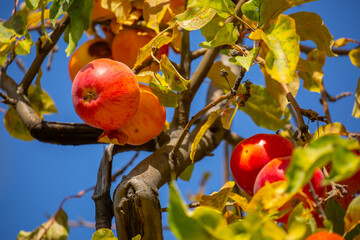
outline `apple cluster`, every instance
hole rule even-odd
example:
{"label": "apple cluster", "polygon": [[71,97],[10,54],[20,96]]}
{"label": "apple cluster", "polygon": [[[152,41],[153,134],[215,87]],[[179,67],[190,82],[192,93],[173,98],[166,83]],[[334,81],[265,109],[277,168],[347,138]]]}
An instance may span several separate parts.
{"label": "apple cluster", "polygon": [[[237,184],[248,194],[252,196],[268,182],[270,183],[285,180],[285,172],[291,160],[291,155],[294,149],[293,144],[287,139],[281,136],[273,134],[257,134],[240,142],[235,148],[232,154],[230,164],[232,173]],[[288,218],[291,211],[299,202],[303,202],[304,207],[311,208],[309,205],[310,201],[315,207],[315,203],[307,185],[302,191],[308,196],[306,197],[300,194],[296,194],[291,200],[282,206],[279,210],[288,212],[276,221],[283,223],[287,223]],[[326,192],[325,187],[321,185],[321,181],[324,179],[324,175],[320,169],[317,169],[311,181],[315,191],[319,197],[324,197]],[[313,214],[315,219],[319,220],[316,214]],[[321,220],[317,222],[321,224]]]}
{"label": "apple cluster", "polygon": [[[142,145],[162,133],[166,120],[166,110],[160,103],[157,97],[148,86],[138,83],[135,75],[131,69],[134,65],[140,50],[144,46],[156,35],[150,28],[145,30],[130,26],[124,26],[114,31],[101,24],[105,38],[96,37],[79,46],[70,58],[68,66],[70,78],[73,83],[72,88],[72,98],[75,111],[84,122],[91,126],[102,129],[107,139],[117,139],[117,143],[121,144]],[[94,0],[94,6],[92,16],[92,22],[110,21],[116,21],[115,14],[111,11],[101,7],[101,0]],[[162,54],[168,55],[169,46],[165,45],[159,49],[157,57],[160,58]],[[155,64],[150,66],[145,70],[159,71],[159,66]]]}

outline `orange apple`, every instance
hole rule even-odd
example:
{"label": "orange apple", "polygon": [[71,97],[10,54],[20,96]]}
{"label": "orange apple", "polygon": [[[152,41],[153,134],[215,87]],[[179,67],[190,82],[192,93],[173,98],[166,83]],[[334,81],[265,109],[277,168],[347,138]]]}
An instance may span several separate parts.
{"label": "orange apple", "polygon": [[[112,55],[113,59],[124,63],[131,68],[133,68],[137,58],[140,49],[144,46],[152,39],[154,35],[152,33],[138,30],[138,29],[129,28],[125,28],[120,30],[118,34],[114,37],[112,44]],[[168,55],[169,48],[167,44],[159,49],[159,53],[158,53],[157,57],[160,58],[162,54]],[[159,69],[155,70],[158,71]]]}
{"label": "orange apple", "polygon": [[83,67],[75,77],[72,87],[72,98],[75,111],[84,122],[94,127],[106,130],[118,129],[128,121],[135,115],[140,99],[140,90],[134,73],[125,64],[109,59],[103,58],[94,60]]}
{"label": "orange apple", "polygon": [[74,79],[76,75],[85,65],[93,60],[101,58],[111,58],[111,48],[109,44],[105,39],[100,38],[96,38],[86,42],[83,44],[75,51],[73,53],[69,60],[68,68],[71,81],[74,81]]}
{"label": "orange apple", "polygon": [[140,145],[145,143],[149,141],[160,134],[164,127],[166,119],[166,113],[165,109],[159,102],[157,96],[153,94],[152,90],[147,86],[139,83],[140,89],[140,102],[135,116],[121,127],[120,130],[125,133],[128,137],[127,143],[131,145]]}
{"label": "orange apple", "polygon": [[345,240],[339,234],[335,233],[333,233],[325,231],[320,231],[322,232],[318,232],[314,234],[313,234],[306,238],[306,240]]}

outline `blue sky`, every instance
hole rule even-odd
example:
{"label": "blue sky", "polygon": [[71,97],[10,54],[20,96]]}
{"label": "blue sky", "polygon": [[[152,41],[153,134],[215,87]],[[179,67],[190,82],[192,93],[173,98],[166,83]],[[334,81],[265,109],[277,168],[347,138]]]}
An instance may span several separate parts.
{"label": "blue sky", "polygon": [[[0,223],[1,229],[0,240],[14,239],[20,230],[30,231],[47,220],[47,215],[51,215],[57,210],[62,199],[68,195],[72,195],[95,184],[98,165],[102,156],[104,146],[100,144],[83,146],[61,146],[44,143],[37,141],[26,142],[12,138],[0,123],[0,191],[2,196],[0,200]],[[71,99],[71,82],[68,75],[67,68],[68,60],[64,51],[66,46],[62,39],[59,42],[59,51],[55,54],[51,71],[46,71],[46,59],[42,67],[43,72],[42,85],[56,103],[59,113],[44,117],[48,121],[71,122],[82,122],[73,110]],[[334,0],[319,0],[295,8],[290,12],[305,11],[316,12],[321,16],[334,38],[347,37],[360,40],[360,31],[358,31],[360,0],[350,0],[341,2]],[[336,95],[342,92],[354,92],[360,73],[359,69],[352,65],[348,57],[328,58],[323,69],[325,73],[324,80],[325,87],[331,95]],[[217,191],[223,183],[223,143],[214,152],[214,156],[208,157],[197,164],[190,182],[177,181],[184,197],[196,193],[202,177],[205,172],[211,172],[211,176],[205,189],[206,194]],[[349,131],[360,131],[360,120],[351,116],[354,100],[354,95],[334,103],[330,103],[330,111],[333,122],[338,121],[343,123]],[[94,205],[89,192],[80,199],[69,200],[64,206],[70,220],[82,219],[88,221],[94,221]],[[245,138],[257,133],[270,131],[257,127],[246,114],[238,112],[232,126],[233,130]],[[302,108],[310,108],[323,114],[322,107],[319,102],[319,94],[304,90],[300,90],[296,98]],[[192,115],[205,106],[205,93],[208,86],[206,82],[200,89],[191,110]],[[85,228],[71,228],[69,239],[90,239],[94,230]],[[115,155],[113,166],[114,171],[121,168],[133,156],[134,152]],[[264,81],[257,67],[253,67],[244,78],[263,85]],[[1,1],[0,18],[8,19],[11,14],[13,1]],[[24,74],[14,65],[9,67],[8,74],[18,81],[22,78]],[[166,185],[160,189],[160,200],[163,208],[167,205],[168,193]],[[192,34],[191,48],[195,50],[202,39],[198,33]],[[33,53],[27,57],[21,58],[28,68],[34,57]],[[141,153],[135,164],[146,157],[149,153]],[[164,234],[165,239],[174,239],[168,230]],[[179,57],[171,52],[169,57],[177,62]],[[310,130],[316,129],[316,123],[310,123]],[[193,73],[199,61],[195,61],[192,69]],[[87,36],[83,35],[80,44],[87,40]],[[168,120],[171,120],[171,109],[168,113]],[[0,111],[0,118],[4,118],[4,113]],[[167,214],[163,214],[163,218],[166,223]],[[0,108],[7,109],[3,103]],[[120,179],[112,185],[115,187]],[[33,40],[37,38],[35,33]]]}

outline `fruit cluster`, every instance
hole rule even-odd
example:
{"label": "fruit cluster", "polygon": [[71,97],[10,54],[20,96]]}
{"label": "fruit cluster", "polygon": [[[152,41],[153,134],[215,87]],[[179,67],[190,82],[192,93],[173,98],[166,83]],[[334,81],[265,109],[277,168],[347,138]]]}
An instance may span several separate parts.
{"label": "fruit cluster", "polygon": [[[278,135],[272,134],[258,134],[243,140],[235,147],[231,157],[230,165],[233,176],[236,182],[241,189],[249,195],[252,196],[262,188],[267,182],[271,183],[285,180],[285,172],[291,160],[291,156],[294,149],[293,144],[287,139]],[[315,203],[312,195],[309,190],[309,186],[307,184],[302,190],[303,194],[297,194],[288,202],[283,205],[279,210],[287,213],[276,220],[282,223],[287,223],[288,217],[291,211],[298,203],[302,202],[304,207],[310,209],[314,209]],[[347,186],[348,195],[342,198],[336,199],[341,206],[346,210],[353,197],[360,189],[359,181],[360,179],[360,169],[356,174],[349,178],[338,183]],[[316,169],[311,181],[313,187],[317,196],[324,198],[326,193],[326,187],[320,184],[325,177],[320,169]],[[322,222],[314,210],[313,215],[319,226],[323,226]],[[354,153],[360,155],[358,151]]]}
{"label": "fruit cluster", "polygon": [[[240,142],[235,148],[231,157],[230,165],[234,178],[237,183],[245,192],[251,196],[253,195],[268,182],[270,183],[285,180],[285,172],[291,160],[291,155],[294,149],[293,145],[289,140],[278,135],[270,134],[257,134]],[[279,210],[289,212],[276,220],[282,223],[286,223],[289,215],[291,211],[299,202],[303,202],[304,207],[311,208],[308,203],[310,202],[316,205],[310,192],[308,186],[305,186],[303,190],[307,197],[297,193],[291,200],[282,206]],[[315,191],[319,197],[324,197],[326,192],[325,187],[321,185],[321,181],[325,178],[320,169],[317,169],[311,181]],[[314,214],[315,219],[318,217]]]}
{"label": "fruit cluster", "polygon": [[[103,8],[100,0],[95,0],[91,19],[93,23],[99,23],[105,35],[105,39],[97,37],[82,44],[71,56],[69,62],[69,74],[72,82],[72,94],[74,109],[83,121],[91,126],[105,130],[104,134],[99,137],[99,141],[112,142],[123,144],[140,145],[147,142],[160,134],[165,126],[166,114],[165,108],[161,106],[157,97],[148,86],[138,83],[134,74],[130,68],[133,68],[141,48],[147,44],[156,35],[153,30],[144,28],[140,29],[131,24],[114,25],[118,21],[113,11]],[[136,3],[131,10],[132,19],[136,15],[138,20],[143,17],[141,8]],[[174,10],[184,8],[184,0],[174,1],[170,7]],[[162,54],[169,54],[169,46],[165,45],[160,48],[156,57],[160,58]],[[144,69],[156,72],[160,69],[156,63]]]}

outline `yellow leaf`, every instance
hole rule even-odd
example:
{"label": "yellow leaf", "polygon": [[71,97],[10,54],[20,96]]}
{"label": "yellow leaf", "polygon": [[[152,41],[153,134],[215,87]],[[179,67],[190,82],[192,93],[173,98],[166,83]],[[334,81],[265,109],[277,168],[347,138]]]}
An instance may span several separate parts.
{"label": "yellow leaf", "polygon": [[360,78],[359,78],[356,90],[355,91],[355,99],[353,108],[352,115],[353,116],[357,118],[360,118]]}
{"label": "yellow leaf", "polygon": [[249,38],[253,40],[259,40],[263,39],[264,33],[262,29],[256,29],[255,31],[250,33]]}
{"label": "yellow leaf", "polygon": [[249,205],[248,201],[245,197],[241,196],[240,195],[233,192],[232,191],[229,195],[229,199],[230,198],[235,201],[236,204],[246,212],[248,211],[248,205]]}
{"label": "yellow leaf", "polygon": [[126,0],[110,0],[112,1],[106,0],[101,0],[101,7],[110,10],[114,13],[116,17],[117,23],[122,24],[128,20],[132,7],[130,1]]}
{"label": "yellow leaf", "polygon": [[145,0],[144,3],[143,16],[147,26],[148,27],[156,31],[157,32],[159,32],[159,25],[165,16],[165,15],[168,11],[172,12],[170,6],[170,1],[168,0]]}
{"label": "yellow leaf", "polygon": [[321,86],[324,73],[323,74],[322,67],[324,66],[326,58],[326,54],[325,51],[320,51],[317,49],[313,49],[307,56],[307,60],[303,60],[301,57],[298,65],[297,70],[299,70],[299,75],[304,81],[303,86],[310,91],[316,92],[320,92],[320,86]]}
{"label": "yellow leaf", "polygon": [[359,68],[360,68],[360,48],[356,48],[354,49],[349,52],[349,56],[352,63],[354,65]]}
{"label": "yellow leaf", "polygon": [[[27,23],[26,28],[32,27],[39,23],[41,20],[41,11],[37,12],[31,14],[27,16]],[[44,19],[49,19],[49,9],[46,9],[44,12]]]}
{"label": "yellow leaf", "polygon": [[277,19],[270,22],[269,27],[265,34],[261,34],[263,40],[269,48],[269,52],[266,54],[265,61],[266,61],[265,65],[266,71],[270,74],[272,78],[282,83],[289,83],[295,80],[294,76],[295,76],[296,67],[300,57],[300,50],[299,43],[300,37],[296,34],[295,21],[291,18],[284,15],[280,15]]}
{"label": "yellow leaf", "polygon": [[103,143],[110,143],[120,145],[124,145],[127,143],[128,137],[125,133],[120,130],[104,130],[104,131],[98,138],[98,142]]}
{"label": "yellow leaf", "polygon": [[358,196],[354,199],[353,199],[348,207],[344,218],[345,228],[345,233],[347,233],[351,231],[356,225],[360,223],[360,196]]}
{"label": "yellow leaf", "polygon": [[221,122],[224,128],[225,129],[229,130],[233,119],[237,111],[238,107],[238,105],[237,104],[236,108],[229,108],[225,109],[221,116]]}
{"label": "yellow leaf", "polygon": [[295,194],[286,193],[287,184],[286,181],[278,181],[273,183],[266,183],[264,187],[260,188],[253,197],[249,203],[248,207],[248,211],[251,212],[263,211],[267,214],[270,214],[278,212],[280,208],[292,198]]}
{"label": "yellow leaf", "polygon": [[201,140],[201,139],[209,128],[210,128],[213,123],[220,114],[221,113],[221,109],[217,111],[211,112],[205,124],[201,127],[194,140],[191,146],[190,158],[193,162],[194,160],[195,154]]}
{"label": "yellow leaf", "polygon": [[342,136],[347,136],[348,134],[348,133],[344,125],[339,122],[334,122],[320,127],[315,131],[314,138],[318,138],[325,135],[334,134]]}
{"label": "yellow leaf", "polygon": [[350,42],[351,42],[355,41],[349,38],[340,38],[335,41],[333,46],[338,48],[342,47],[346,45]]}
{"label": "yellow leaf", "polygon": [[203,195],[200,200],[200,205],[203,206],[209,206],[214,208],[220,212],[223,210],[228,199],[228,197],[232,190],[235,185],[235,182],[231,181],[229,181],[225,183],[225,185],[218,191],[220,192],[215,192],[208,196],[207,195]]}
{"label": "yellow leaf", "polygon": [[333,57],[335,54],[332,52],[332,48],[334,41],[333,37],[330,33],[328,29],[325,25],[321,17],[315,13],[311,12],[299,12],[288,15],[295,20],[296,26],[296,31],[299,35],[301,41],[311,40],[316,44],[318,49],[322,51],[325,51],[328,57]]}
{"label": "yellow leaf", "polygon": [[9,106],[9,108],[5,114],[4,119],[4,124],[6,129],[12,137],[13,137],[26,141],[30,141],[34,139],[30,134],[30,133],[20,118],[15,109],[11,106]]}

